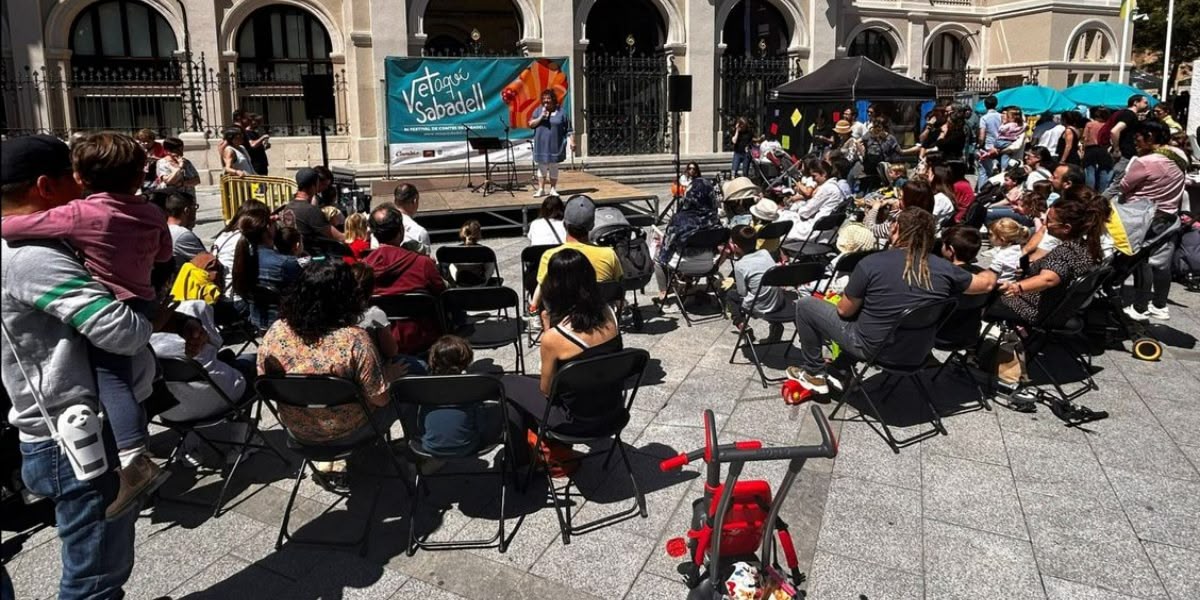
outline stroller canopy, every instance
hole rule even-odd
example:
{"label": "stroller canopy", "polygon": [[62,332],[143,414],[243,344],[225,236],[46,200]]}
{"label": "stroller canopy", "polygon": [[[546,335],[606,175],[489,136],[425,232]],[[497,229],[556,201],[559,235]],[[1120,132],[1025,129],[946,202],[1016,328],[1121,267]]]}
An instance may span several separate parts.
{"label": "stroller canopy", "polygon": [[833,59],[813,72],[772,89],[769,96],[772,100],[785,102],[816,103],[865,100],[878,101],[916,101],[933,100],[937,96],[935,87],[892,71],[864,57]]}

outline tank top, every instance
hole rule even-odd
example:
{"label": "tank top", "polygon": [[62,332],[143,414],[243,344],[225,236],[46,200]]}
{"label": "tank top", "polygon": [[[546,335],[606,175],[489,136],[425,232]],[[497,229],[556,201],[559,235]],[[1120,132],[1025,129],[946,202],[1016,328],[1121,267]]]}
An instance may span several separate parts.
{"label": "tank top", "polygon": [[[627,418],[623,401],[623,385],[612,388],[595,388],[562,392],[560,396],[565,413],[564,420],[571,424],[569,430],[581,432],[599,429],[605,429],[615,425],[623,418]],[[564,319],[554,326],[555,330],[583,350],[580,354],[559,360],[557,365],[560,369],[573,362],[617,352],[624,348],[620,334],[593,347],[583,340],[571,327],[568,319]],[[608,315],[616,322],[615,314],[608,307]]]}
{"label": "tank top", "polygon": [[232,169],[240,170],[249,175],[255,175],[256,171],[246,152],[242,147],[236,146],[227,146],[236,154],[232,164]]}

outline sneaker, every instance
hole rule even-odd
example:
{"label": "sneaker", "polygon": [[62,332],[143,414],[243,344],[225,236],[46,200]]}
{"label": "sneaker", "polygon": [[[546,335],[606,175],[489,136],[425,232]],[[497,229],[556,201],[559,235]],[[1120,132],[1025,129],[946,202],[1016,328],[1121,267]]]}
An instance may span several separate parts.
{"label": "sneaker", "polygon": [[1159,320],[1169,320],[1170,316],[1168,307],[1158,307],[1151,305],[1147,307],[1146,315],[1147,315],[1151,318]]}
{"label": "sneaker", "polygon": [[123,468],[118,471],[120,482],[117,498],[106,508],[106,518],[114,518],[137,504],[137,501],[153,492],[164,483],[171,473],[162,470],[144,454],[139,456],[127,467]]}
{"label": "sneaker", "polygon": [[1126,316],[1133,320],[1143,322],[1149,321],[1149,314],[1140,312],[1131,305],[1125,307],[1124,312]]}
{"label": "sneaker", "polygon": [[829,388],[827,378],[823,375],[815,375],[807,372],[799,367],[787,367],[786,373],[789,380],[795,381],[806,389],[818,394],[829,394]]}
{"label": "sneaker", "polygon": [[1031,389],[1027,387],[1023,387],[1007,395],[1008,404],[1005,407],[1017,412],[1028,413],[1033,413],[1037,411],[1036,401],[1037,397],[1036,393]]}
{"label": "sneaker", "polygon": [[540,188],[538,188],[538,189],[534,191],[533,196],[534,198],[538,198],[543,197],[547,195],[544,189]]}
{"label": "sneaker", "polygon": [[553,196],[559,196],[559,192],[557,191],[556,187],[551,187],[551,188],[548,195]]}

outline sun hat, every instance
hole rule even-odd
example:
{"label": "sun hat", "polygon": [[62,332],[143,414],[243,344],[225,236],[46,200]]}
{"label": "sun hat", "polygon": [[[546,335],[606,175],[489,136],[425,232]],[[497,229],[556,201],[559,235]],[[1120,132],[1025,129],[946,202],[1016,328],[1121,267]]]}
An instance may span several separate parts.
{"label": "sun hat", "polygon": [[873,232],[861,222],[850,221],[838,231],[836,246],[840,253],[847,253],[863,251],[874,249],[877,245],[877,240]]}
{"label": "sun hat", "polygon": [[851,133],[852,129],[851,125],[848,121],[844,120],[838,120],[834,127],[833,131],[838,134],[846,134]]}
{"label": "sun hat", "polygon": [[722,185],[722,194],[726,200],[738,200],[756,196],[761,194],[761,190],[749,177],[741,176],[726,182]]}
{"label": "sun hat", "polygon": [[750,214],[762,221],[773,222],[777,220],[779,216],[777,203],[769,199],[764,198],[759,200],[756,204],[749,209]]}

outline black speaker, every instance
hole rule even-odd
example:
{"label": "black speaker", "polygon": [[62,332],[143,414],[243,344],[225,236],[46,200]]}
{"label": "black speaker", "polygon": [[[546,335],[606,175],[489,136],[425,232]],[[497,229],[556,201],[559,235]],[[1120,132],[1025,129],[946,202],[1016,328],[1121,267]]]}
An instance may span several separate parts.
{"label": "black speaker", "polygon": [[334,83],[332,74],[306,74],[301,76],[305,112],[309,119],[330,118],[336,118],[336,111],[334,93]]}
{"label": "black speaker", "polygon": [[689,75],[673,75],[668,76],[668,110],[672,112],[690,112],[692,104],[692,77]]}

